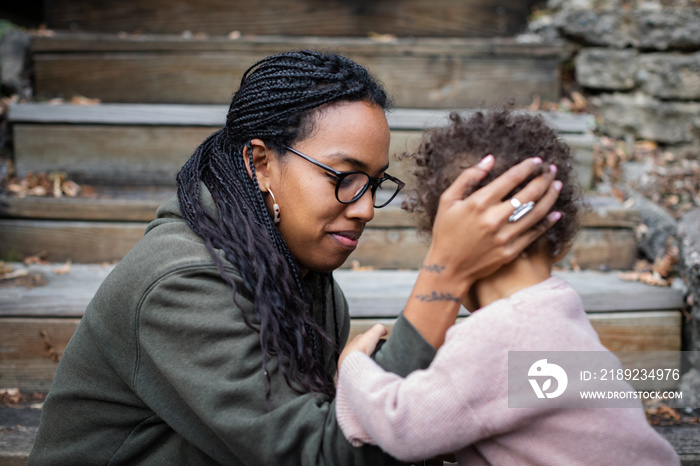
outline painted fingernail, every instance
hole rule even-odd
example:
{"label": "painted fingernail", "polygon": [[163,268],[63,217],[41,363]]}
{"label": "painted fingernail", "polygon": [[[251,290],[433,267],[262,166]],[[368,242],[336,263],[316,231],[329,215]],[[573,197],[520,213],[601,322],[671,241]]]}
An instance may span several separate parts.
{"label": "painted fingernail", "polygon": [[552,174],[556,174],[557,173],[557,169],[556,165],[552,164],[551,164],[549,168],[549,169]]}
{"label": "painted fingernail", "polygon": [[555,222],[559,220],[562,216],[561,212],[555,211],[548,214],[547,218],[552,222]]}
{"label": "painted fingernail", "polygon": [[491,154],[489,154],[480,161],[477,165],[479,168],[484,169],[489,169],[491,166],[494,160],[494,156]]}
{"label": "painted fingernail", "polygon": [[563,183],[559,180],[555,180],[552,184],[554,188],[558,191],[561,191],[562,187],[563,187]]}
{"label": "painted fingernail", "polygon": [[542,163],[542,159],[539,157],[536,157],[532,158],[533,163],[537,164],[538,165]]}

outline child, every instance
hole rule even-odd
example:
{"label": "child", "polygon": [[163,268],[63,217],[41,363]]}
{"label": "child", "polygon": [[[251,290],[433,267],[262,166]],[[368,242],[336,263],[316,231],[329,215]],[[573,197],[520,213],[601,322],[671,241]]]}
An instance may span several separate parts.
{"label": "child", "polygon": [[[454,452],[460,465],[473,464],[645,464],[666,465],[680,463],[672,446],[649,426],[640,403],[634,408],[589,408],[551,409],[544,404],[536,408],[510,408],[508,396],[508,351],[605,351],[585,314],[579,296],[567,282],[551,275],[552,265],[564,255],[576,233],[580,191],[574,175],[570,150],[540,116],[504,110],[476,113],[467,119],[453,113],[450,126],[428,132],[416,154],[417,193],[407,202],[408,209],[419,215],[419,230],[430,233],[440,196],[463,168],[474,165],[487,154],[494,154],[495,165],[474,192],[510,167],[529,157],[540,156],[546,164],[555,164],[561,192],[553,209],[563,214],[560,220],[513,262],[476,282],[460,301],[468,310],[477,310],[469,317],[451,328],[429,369],[414,372],[405,378],[384,371],[368,356],[386,329],[378,325],[349,343],[341,355],[336,404],[337,419],[345,435],[355,445],[374,443],[403,462]],[[509,222],[516,222],[528,213],[527,199],[517,199],[517,190],[503,200],[511,211]]]}

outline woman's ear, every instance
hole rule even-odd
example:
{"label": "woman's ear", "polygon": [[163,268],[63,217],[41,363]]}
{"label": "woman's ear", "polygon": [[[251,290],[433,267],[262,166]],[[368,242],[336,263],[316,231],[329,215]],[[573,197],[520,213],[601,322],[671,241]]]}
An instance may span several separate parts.
{"label": "woman's ear", "polygon": [[[273,156],[270,150],[261,139],[252,139],[250,142],[250,147],[252,147],[252,157],[256,175],[259,186],[268,186],[269,184],[270,173],[269,168]],[[250,159],[248,151],[248,147],[247,145],[243,147],[243,156],[245,165],[249,175],[252,177],[252,171],[250,165]]]}

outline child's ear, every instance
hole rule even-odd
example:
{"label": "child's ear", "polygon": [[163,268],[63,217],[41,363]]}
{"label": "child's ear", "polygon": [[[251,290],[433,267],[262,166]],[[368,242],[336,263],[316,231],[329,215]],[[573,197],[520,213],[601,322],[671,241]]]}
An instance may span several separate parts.
{"label": "child's ear", "polygon": [[560,248],[554,252],[552,260],[553,264],[558,262],[562,260],[568,253],[570,251],[570,247],[563,247],[565,248]]}

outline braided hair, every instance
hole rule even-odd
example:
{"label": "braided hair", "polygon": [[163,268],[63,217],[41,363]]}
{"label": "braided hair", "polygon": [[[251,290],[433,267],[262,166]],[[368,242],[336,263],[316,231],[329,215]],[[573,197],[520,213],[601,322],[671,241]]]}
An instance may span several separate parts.
{"label": "braided hair", "polygon": [[[279,370],[288,385],[299,392],[314,392],[334,396],[334,382],[323,365],[322,341],[333,342],[315,321],[310,311],[311,295],[303,286],[299,270],[286,243],[269,215],[255,172],[251,139],[260,138],[281,156],[286,152],[284,148],[306,138],[313,132],[315,111],[322,105],[352,101],[367,101],[386,109],[389,104],[386,93],[365,68],[342,56],[305,50],[278,54],[258,61],[245,72],[229,107],[225,127],[212,134],[199,146],[177,175],[178,198],[183,215],[190,228],[202,237],[223,278],[232,289],[234,304],[240,291],[249,293],[255,304],[254,316],[243,315],[246,324],[259,333],[268,398],[272,387],[266,365],[270,357],[277,356]],[[210,191],[218,212],[218,219],[206,211],[200,200],[201,182]],[[241,278],[244,290],[240,290],[233,275],[225,267],[226,261],[234,266]],[[244,159],[245,146],[252,177],[248,173]],[[326,277],[333,293],[332,275]],[[340,340],[336,323],[335,342]],[[324,328],[327,310],[323,309]],[[335,311],[335,298],[332,294],[331,299]]]}

